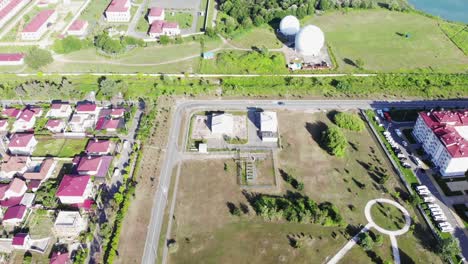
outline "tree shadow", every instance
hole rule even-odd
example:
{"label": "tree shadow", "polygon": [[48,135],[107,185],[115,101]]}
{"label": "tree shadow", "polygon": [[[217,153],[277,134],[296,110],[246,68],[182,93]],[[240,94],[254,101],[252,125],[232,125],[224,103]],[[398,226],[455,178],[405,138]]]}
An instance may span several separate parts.
{"label": "tree shadow", "polygon": [[412,264],[417,263],[407,254],[401,249],[399,249],[401,263],[410,264]]}
{"label": "tree shadow", "polygon": [[243,214],[248,214],[249,212],[249,210],[248,205],[247,205],[244,203],[240,203],[239,206]]}
{"label": "tree shadow", "polygon": [[336,114],[340,113],[338,112],[340,111],[332,110],[330,111],[326,114],[326,115],[329,120],[335,124],[335,118]]}
{"label": "tree shadow", "polygon": [[357,187],[361,189],[365,189],[366,185],[367,184],[364,184],[359,181],[353,177],[352,178],[353,182],[355,183]]}
{"label": "tree shadow", "polygon": [[367,172],[367,173],[371,178],[371,179],[377,183],[379,183],[379,181],[380,177],[376,174],[374,170],[371,171],[370,168],[371,168],[369,164],[359,160],[357,160],[357,163],[361,165]]}
{"label": "tree shadow", "polygon": [[395,34],[401,37],[405,36],[406,35],[400,32],[395,32]]}
{"label": "tree shadow", "polygon": [[349,65],[354,67],[358,67],[354,61],[348,58],[344,58],[343,61],[345,63]]}
{"label": "tree shadow", "polygon": [[230,214],[234,214],[235,211],[237,207],[234,203],[230,202],[226,202],[226,207],[227,205]]}
{"label": "tree shadow", "polygon": [[314,123],[311,123],[307,122],[305,126],[305,127],[313,139],[322,149],[327,150],[325,146],[323,145],[322,138],[323,133],[326,131],[327,127],[327,126],[324,122],[318,121]]}

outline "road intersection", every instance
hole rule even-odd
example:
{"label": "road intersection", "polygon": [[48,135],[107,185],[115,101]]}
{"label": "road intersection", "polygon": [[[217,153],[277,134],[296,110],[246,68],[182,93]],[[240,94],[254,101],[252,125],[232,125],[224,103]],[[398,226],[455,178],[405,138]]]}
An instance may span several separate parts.
{"label": "road intersection", "polygon": [[189,113],[202,110],[245,110],[253,108],[259,108],[267,110],[287,110],[306,111],[310,110],[355,109],[388,108],[394,107],[403,108],[409,108],[464,107],[468,104],[468,100],[449,100],[431,101],[391,100],[385,101],[363,100],[286,100],[282,101],[262,100],[182,100],[177,102],[171,120],[170,137],[167,144],[166,150],[166,154],[159,178],[159,184],[154,197],[153,206],[145,244],[144,252],[141,263],[146,264],[154,264],[160,256],[157,255],[163,220],[164,212],[167,205],[167,195],[173,172],[173,168],[178,165],[183,156],[185,142],[182,147],[177,144],[182,132],[184,137],[183,142],[186,140],[188,128],[186,127],[187,121],[184,124],[184,118]]}

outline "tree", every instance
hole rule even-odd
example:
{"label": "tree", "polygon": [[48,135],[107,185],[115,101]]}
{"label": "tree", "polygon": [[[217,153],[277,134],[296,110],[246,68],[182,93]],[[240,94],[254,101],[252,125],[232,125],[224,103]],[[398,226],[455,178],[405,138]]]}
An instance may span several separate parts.
{"label": "tree", "polygon": [[169,44],[170,40],[170,38],[168,36],[164,35],[162,36],[160,36],[159,39],[159,43],[163,45],[165,45]]}
{"label": "tree", "polygon": [[374,242],[368,232],[364,232],[360,234],[359,235],[359,244],[365,251],[369,251],[372,250],[373,246],[374,246]]}
{"label": "tree", "polygon": [[361,118],[356,114],[351,113],[339,112],[341,113],[337,113],[334,117],[335,124],[337,125],[341,128],[343,128],[354,131],[362,131],[365,127],[365,125]]}
{"label": "tree", "polygon": [[329,126],[325,132],[324,133],[322,139],[324,146],[326,147],[330,154],[335,156],[340,157],[344,156],[347,146],[347,141],[344,134],[343,133],[338,127],[334,126]]}
{"label": "tree", "polygon": [[458,239],[452,236],[443,239],[439,242],[437,251],[440,256],[446,261],[449,262],[452,260],[452,256],[457,255],[461,253],[461,251]]}
{"label": "tree", "polygon": [[206,28],[205,30],[205,34],[210,38],[214,37],[215,35],[216,37],[216,33],[215,29],[211,28]]}
{"label": "tree", "polygon": [[331,8],[331,4],[330,0],[320,0],[318,3],[318,9],[323,10],[323,11],[327,10]]}
{"label": "tree", "polygon": [[375,239],[374,241],[376,245],[377,246],[379,247],[383,245],[384,239],[382,235],[381,234],[377,234],[375,235]]}
{"label": "tree", "polygon": [[28,53],[25,58],[25,63],[30,67],[34,69],[39,69],[53,62],[53,59],[51,54],[49,51],[35,47],[28,52]]}
{"label": "tree", "polygon": [[118,81],[118,82],[111,79],[103,78],[99,83],[99,92],[104,98],[109,99],[116,95],[119,91],[123,94],[125,94],[126,93],[128,88],[126,83],[122,81]]}
{"label": "tree", "polygon": [[389,4],[388,5],[388,9],[392,11],[398,11],[400,10],[400,6],[396,0],[394,0]]}

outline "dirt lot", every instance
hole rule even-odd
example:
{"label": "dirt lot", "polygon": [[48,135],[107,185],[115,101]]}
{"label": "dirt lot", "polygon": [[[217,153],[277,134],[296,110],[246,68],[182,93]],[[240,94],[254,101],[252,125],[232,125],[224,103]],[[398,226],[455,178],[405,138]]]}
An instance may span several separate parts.
{"label": "dirt lot", "polygon": [[166,146],[168,129],[170,125],[168,121],[170,117],[169,113],[163,110],[168,108],[174,105],[173,101],[163,97],[158,101],[159,110],[156,122],[157,128],[150,139],[143,152],[143,159],[141,164],[142,168],[137,176],[137,180],[136,195],[135,199],[131,201],[131,205],[123,223],[123,227],[120,239],[119,248],[119,258],[114,262],[123,264],[134,263],[140,263],[143,254],[146,237],[147,228],[150,218],[153,199],[158,182],[160,164],[164,156],[163,148]]}

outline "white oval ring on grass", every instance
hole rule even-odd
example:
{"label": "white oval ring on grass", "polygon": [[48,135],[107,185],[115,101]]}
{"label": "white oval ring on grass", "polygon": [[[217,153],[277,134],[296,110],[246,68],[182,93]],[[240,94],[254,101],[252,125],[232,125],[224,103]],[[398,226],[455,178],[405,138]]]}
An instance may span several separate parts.
{"label": "white oval ring on grass", "polygon": [[[365,210],[365,216],[368,222],[378,231],[384,234],[386,234],[390,236],[397,236],[402,235],[408,231],[410,227],[411,223],[411,218],[408,211],[401,205],[395,201],[383,198],[379,198],[379,199],[370,200],[366,205]],[[384,203],[392,205],[396,207],[403,213],[405,220],[405,224],[403,228],[402,229],[393,231],[385,229],[379,226],[373,221],[371,211],[372,206],[376,204],[377,203]]]}

